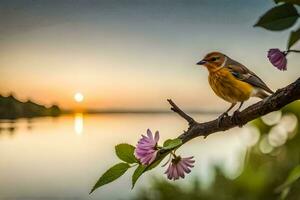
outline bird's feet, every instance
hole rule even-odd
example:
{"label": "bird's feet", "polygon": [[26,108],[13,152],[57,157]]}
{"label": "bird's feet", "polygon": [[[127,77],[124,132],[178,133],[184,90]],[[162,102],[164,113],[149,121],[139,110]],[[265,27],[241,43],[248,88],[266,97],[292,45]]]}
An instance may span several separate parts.
{"label": "bird's feet", "polygon": [[242,123],[241,125],[240,118],[239,114],[240,116],[240,111],[238,110],[236,110],[231,117],[231,121],[232,120],[234,124],[236,124],[240,127],[244,126],[243,125]]}
{"label": "bird's feet", "polygon": [[218,121],[217,126],[220,127],[223,119],[226,117],[228,117],[228,113],[226,112],[222,113],[218,118]]}

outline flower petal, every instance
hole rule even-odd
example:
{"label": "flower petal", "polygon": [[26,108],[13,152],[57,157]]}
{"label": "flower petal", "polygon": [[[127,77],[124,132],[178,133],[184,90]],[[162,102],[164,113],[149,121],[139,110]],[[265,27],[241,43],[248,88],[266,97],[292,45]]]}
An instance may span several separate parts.
{"label": "flower petal", "polygon": [[187,174],[191,172],[191,170],[187,167],[189,166],[187,166],[182,162],[179,163],[180,165]]}
{"label": "flower petal", "polygon": [[177,180],[179,177],[176,165],[174,163],[173,165],[173,180]]}
{"label": "flower petal", "polygon": [[157,143],[159,140],[159,132],[157,131],[156,130],[155,135],[154,141]]}
{"label": "flower petal", "polygon": [[180,164],[180,161],[177,165],[177,167],[178,175],[182,178],[184,178],[185,177],[183,168],[182,167]]}
{"label": "flower petal", "polygon": [[151,130],[149,129],[147,129],[147,135],[149,139],[153,140],[153,136]]}

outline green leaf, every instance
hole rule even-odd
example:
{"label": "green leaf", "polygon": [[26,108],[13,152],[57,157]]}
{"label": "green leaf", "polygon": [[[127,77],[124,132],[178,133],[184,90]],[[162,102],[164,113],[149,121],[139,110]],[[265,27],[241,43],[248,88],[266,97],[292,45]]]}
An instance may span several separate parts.
{"label": "green leaf", "polygon": [[126,162],[129,163],[138,163],[137,159],[135,158],[134,153],[135,147],[129,144],[120,144],[116,146],[115,145],[115,150],[116,154],[121,160]]}
{"label": "green leaf", "polygon": [[147,167],[143,165],[139,165],[134,172],[132,176],[132,189],[134,188],[135,184],[138,179],[144,172],[146,168]]}
{"label": "green leaf", "polygon": [[100,187],[113,181],[122,176],[130,167],[128,163],[118,163],[106,171],[99,179],[91,191],[90,194],[95,190]]}
{"label": "green leaf", "polygon": [[281,3],[280,2],[284,3],[288,3],[293,4],[300,5],[300,0],[274,0],[276,4],[277,3]]}
{"label": "green leaf", "polygon": [[298,30],[294,31],[291,32],[289,39],[288,45],[288,49],[290,49],[300,38],[300,27]]}
{"label": "green leaf", "polygon": [[296,181],[300,178],[300,165],[298,165],[292,170],[291,171],[289,175],[283,184],[276,188],[275,192],[280,192],[287,188]]}
{"label": "green leaf", "polygon": [[165,147],[169,145],[171,143],[172,139],[168,139],[163,143],[163,147]]}
{"label": "green leaf", "polygon": [[163,145],[163,149],[168,150],[173,149],[181,145],[182,144],[182,140],[178,138],[174,139],[169,139],[165,141]]}
{"label": "green leaf", "polygon": [[297,20],[299,16],[299,15],[295,7],[291,4],[283,4],[278,6],[277,6],[268,11],[262,16],[260,18],[256,24],[253,26],[258,26],[273,31],[278,31],[286,29],[294,25]]}

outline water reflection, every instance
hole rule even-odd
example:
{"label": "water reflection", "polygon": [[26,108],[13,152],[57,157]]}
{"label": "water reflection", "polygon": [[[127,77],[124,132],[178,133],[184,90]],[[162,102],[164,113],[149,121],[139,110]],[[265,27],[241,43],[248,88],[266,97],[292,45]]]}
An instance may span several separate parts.
{"label": "water reflection", "polygon": [[74,117],[74,130],[77,135],[82,135],[83,131],[83,113],[76,113]]}
{"label": "water reflection", "polygon": [[26,125],[28,131],[32,130],[33,126],[33,120],[30,118],[27,119],[27,125],[26,123],[27,127]]}
{"label": "water reflection", "polygon": [[[97,191],[91,195],[87,195],[101,172],[103,172],[118,161],[114,154],[114,145],[122,142],[135,144],[140,135],[149,128],[161,131],[161,141],[178,136],[186,127],[186,123],[175,115],[144,115],[116,114],[90,115],[78,113],[73,115],[65,115],[58,118],[37,118],[29,120],[21,119],[14,122],[8,122],[0,123],[1,130],[0,145],[0,199],[7,198],[14,199],[24,197],[31,199],[44,196],[54,199],[64,199],[71,196],[83,199],[130,199],[140,187],[147,186],[154,175],[161,177],[165,169],[160,167],[152,171],[152,175],[143,176],[135,190],[130,190],[130,177],[132,172],[126,173],[123,178]],[[178,152],[183,155],[194,155],[197,163],[191,174],[179,183],[186,186],[196,177],[204,184],[208,184],[214,180],[214,166],[218,165],[227,177],[233,178],[239,175],[244,166],[244,162],[247,149],[255,143],[259,137],[258,131],[247,126],[242,129],[233,129],[224,133],[213,134],[204,140],[200,138],[192,141]],[[196,119],[207,121],[216,117],[214,116],[195,115]],[[11,138],[7,127],[16,127],[11,129],[15,134]],[[77,137],[83,134],[84,131],[84,137]],[[117,193],[114,191],[119,188]]]}
{"label": "water reflection", "polygon": [[1,120],[0,123],[0,134],[8,133],[11,136],[13,136],[15,133],[17,129],[17,125],[16,120]]}

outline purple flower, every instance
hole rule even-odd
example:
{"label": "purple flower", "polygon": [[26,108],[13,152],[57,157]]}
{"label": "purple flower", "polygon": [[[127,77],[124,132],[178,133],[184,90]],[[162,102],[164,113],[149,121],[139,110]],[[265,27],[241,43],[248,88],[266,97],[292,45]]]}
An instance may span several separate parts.
{"label": "purple flower", "polygon": [[286,53],[281,51],[280,50],[276,48],[277,49],[270,49],[268,52],[268,56],[269,60],[272,64],[274,66],[280,70],[287,70],[287,64]]}
{"label": "purple flower", "polygon": [[187,173],[187,174],[191,172],[191,170],[189,169],[194,167],[193,162],[194,164],[195,160],[193,160],[193,157],[181,158],[180,156],[176,156],[178,157],[173,158],[168,167],[168,168],[165,173],[167,176],[169,180],[176,180],[180,178],[180,177],[183,178],[185,177],[185,173]]}
{"label": "purple flower", "polygon": [[159,133],[160,132],[156,131],[154,138],[152,133],[148,128],[147,132],[147,136],[142,135],[142,138],[139,140],[134,153],[135,157],[144,165],[148,165],[152,163],[155,159],[158,151],[157,144],[157,143],[159,139]]}

